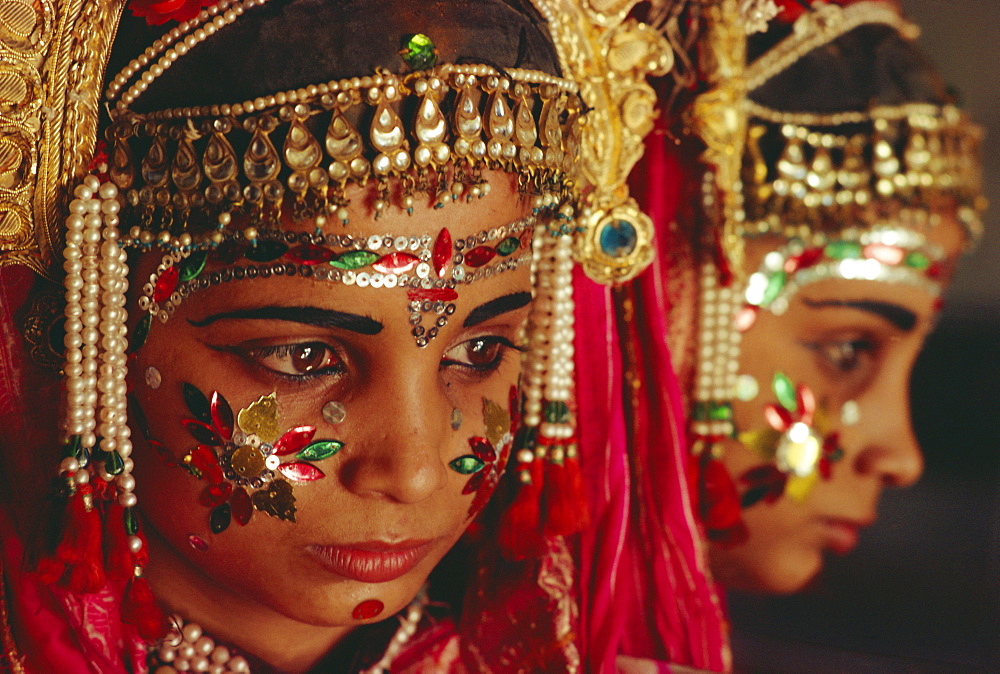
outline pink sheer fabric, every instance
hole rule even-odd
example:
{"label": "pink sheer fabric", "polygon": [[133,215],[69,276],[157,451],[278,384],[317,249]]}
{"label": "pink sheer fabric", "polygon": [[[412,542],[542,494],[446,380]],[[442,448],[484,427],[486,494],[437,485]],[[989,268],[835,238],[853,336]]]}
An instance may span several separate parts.
{"label": "pink sheer fabric", "polygon": [[[627,288],[621,291],[635,301],[635,323],[616,325],[613,292],[578,275],[575,285],[577,331],[576,351],[582,467],[591,510],[591,528],[582,535],[580,553],[580,597],[583,620],[581,642],[585,657],[594,671],[613,672],[615,655],[627,655],[715,671],[728,670],[730,658],[722,608],[707,569],[706,551],[691,508],[686,473],[685,417],[682,394],[671,364],[666,322],[669,303],[662,258],[634,282],[639,299]],[[660,230],[665,230],[677,207],[681,177],[678,167],[666,152],[662,134],[654,134],[647,144],[647,158],[634,174],[640,177],[635,190]],[[626,410],[622,351],[632,354],[633,375],[640,387],[632,397],[636,409]]]}

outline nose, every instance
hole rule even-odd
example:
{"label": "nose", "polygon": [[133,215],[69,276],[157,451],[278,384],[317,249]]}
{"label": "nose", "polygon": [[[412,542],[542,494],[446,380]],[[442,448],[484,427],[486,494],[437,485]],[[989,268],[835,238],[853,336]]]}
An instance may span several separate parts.
{"label": "nose", "polygon": [[863,475],[877,475],[886,486],[903,487],[911,485],[917,481],[923,472],[924,460],[911,423],[909,396],[909,369],[903,376],[894,378],[885,374],[877,386],[866,395],[857,400],[862,416],[856,425],[842,429],[843,446],[848,456],[854,455],[853,464],[856,471]]}
{"label": "nose", "polygon": [[451,409],[441,392],[436,389],[436,376],[423,382],[411,373],[411,377],[395,379],[401,384],[395,386],[373,385],[360,413],[372,422],[360,430],[358,440],[343,462],[340,473],[341,480],[346,488],[359,496],[384,499],[407,504],[423,501],[445,486],[448,472],[443,459],[449,436],[448,416]]}

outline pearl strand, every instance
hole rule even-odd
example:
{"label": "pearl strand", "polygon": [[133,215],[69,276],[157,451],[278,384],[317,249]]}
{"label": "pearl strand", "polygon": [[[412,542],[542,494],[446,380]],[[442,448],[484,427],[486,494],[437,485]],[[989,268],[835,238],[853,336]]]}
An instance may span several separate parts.
{"label": "pearl strand", "polygon": [[551,257],[549,252],[551,245],[551,239],[544,224],[540,223],[535,226],[532,255],[533,285],[537,293],[527,332],[529,347],[524,376],[524,424],[529,427],[537,427],[541,424],[543,387],[549,353],[547,347],[552,306],[551,287]]}
{"label": "pearl strand", "polygon": [[[217,644],[198,624],[191,622],[185,623],[178,614],[171,617],[174,633],[158,647],[149,651],[149,662],[151,674],[180,674],[186,672],[206,672],[210,674],[247,674],[251,671],[248,661],[242,656],[233,654],[231,650],[222,644]],[[400,624],[379,661],[358,674],[382,674],[389,671],[392,664],[410,638],[416,633],[428,600],[426,588],[423,588],[409,605],[404,614],[399,616]]]}
{"label": "pearl strand", "polygon": [[[91,174],[74,191],[75,199],[71,202],[64,253],[66,316],[65,356],[66,414],[62,427],[65,441],[78,436],[81,450],[78,457],[67,457],[60,463],[60,473],[72,478],[77,487],[88,483],[95,467],[103,480],[116,483],[118,504],[128,509],[135,506],[131,435],[127,422],[127,352],[125,294],[128,288],[127,254],[118,243],[120,202],[117,187],[111,182],[102,183]],[[88,466],[90,453],[98,444],[97,435],[101,437],[99,447],[107,457],[115,457],[113,470],[109,472],[106,463]],[[136,553],[142,548],[142,539],[130,532],[128,543],[131,552]]]}
{"label": "pearl strand", "polygon": [[[551,322],[548,337],[548,369],[545,375],[544,397],[546,401],[559,402],[568,402],[571,397],[573,378],[574,307],[572,281],[572,236],[556,236],[552,252],[547,285],[551,294]],[[573,434],[573,424],[568,421],[555,423],[542,423],[539,431],[542,436],[568,440]]]}

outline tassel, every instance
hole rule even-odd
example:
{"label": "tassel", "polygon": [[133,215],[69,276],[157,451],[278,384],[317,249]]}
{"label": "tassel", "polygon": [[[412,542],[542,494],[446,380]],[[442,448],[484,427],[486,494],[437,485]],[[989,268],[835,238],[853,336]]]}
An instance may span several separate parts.
{"label": "tassel", "polygon": [[125,508],[116,503],[111,506],[106,516],[105,525],[105,552],[107,573],[108,577],[114,580],[124,581],[132,577],[136,562],[130,549],[129,538],[125,526]]}
{"label": "tassel", "polygon": [[[549,536],[566,536],[583,530],[589,522],[589,515],[584,497],[579,465],[573,450],[567,450],[561,461],[550,461],[546,467],[545,513],[546,511],[545,533]],[[553,454],[561,453],[558,448]]]}
{"label": "tassel", "polygon": [[530,478],[528,482],[522,481],[514,501],[504,514],[500,524],[498,539],[501,548],[510,559],[517,560],[538,556],[546,549],[540,531],[540,520],[539,516],[542,475],[541,461],[534,460],[527,464],[520,464],[518,472],[519,476],[527,472]]}
{"label": "tassel", "polygon": [[93,493],[90,484],[83,484],[68,501],[61,539],[52,558],[42,559],[37,567],[42,579],[51,582],[53,578],[61,579],[61,585],[74,592],[81,593],[95,593],[104,586],[106,579],[103,563],[101,525],[100,516],[93,502]]}
{"label": "tassel", "polygon": [[134,626],[142,639],[149,641],[156,641],[162,639],[168,633],[169,625],[165,615],[159,607],[148,583],[142,576],[135,576],[129,581],[121,607],[122,622]]}

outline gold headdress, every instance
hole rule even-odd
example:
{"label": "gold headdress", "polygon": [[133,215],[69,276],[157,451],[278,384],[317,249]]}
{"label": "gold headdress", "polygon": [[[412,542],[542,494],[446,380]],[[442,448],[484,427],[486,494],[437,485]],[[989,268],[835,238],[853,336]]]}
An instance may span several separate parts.
{"label": "gold headdress", "polygon": [[[140,345],[154,316],[164,321],[190,291],[215,280],[215,274],[202,276],[207,255],[221,265],[243,256],[254,264],[218,274],[221,281],[281,273],[313,275],[318,263],[329,280],[378,287],[410,286],[413,336],[424,347],[437,331],[420,326],[424,304],[436,305],[459,284],[518,265],[514,252],[530,244],[540,295],[530,321],[533,344],[523,386],[525,441],[515,460],[522,480],[529,483],[542,459],[560,469],[575,457],[572,393],[573,316],[571,258],[575,255],[590,275],[606,283],[628,279],[646,267],[652,255],[650,222],[629,200],[625,180],[652,125],[654,94],[644,77],[671,69],[671,48],[654,29],[626,18],[635,1],[535,0],[557,46],[561,76],[527,68],[437,62],[434,44],[423,34],[412,35],[401,54],[410,72],[383,69],[238,100],[210,102],[163,109],[147,102],[161,83],[208,43],[254,17],[269,0],[224,0],[206,7],[165,32],[101,85],[124,1],[14,0],[0,4],[0,265],[23,264],[56,277],[65,271],[67,411],[63,426],[67,454],[59,470],[80,522],[96,519],[95,499],[106,498],[125,510],[125,541],[139,579],[142,562],[125,395],[127,353]],[[350,185],[375,184],[374,216],[390,208],[411,209],[418,197],[437,206],[488,192],[483,169],[514,172],[541,217],[452,243],[451,238],[353,237],[345,229]],[[157,247],[164,259],[143,289],[140,307],[147,315],[126,339],[127,248],[143,251]],[[59,549],[43,574],[84,591],[96,588],[103,578],[97,564],[78,574],[82,553],[61,558]],[[282,218],[315,222],[315,232],[291,237],[280,229]],[[94,152],[103,94],[108,111],[106,154]],[[565,516],[561,524],[535,522],[551,533],[567,529]]]}

